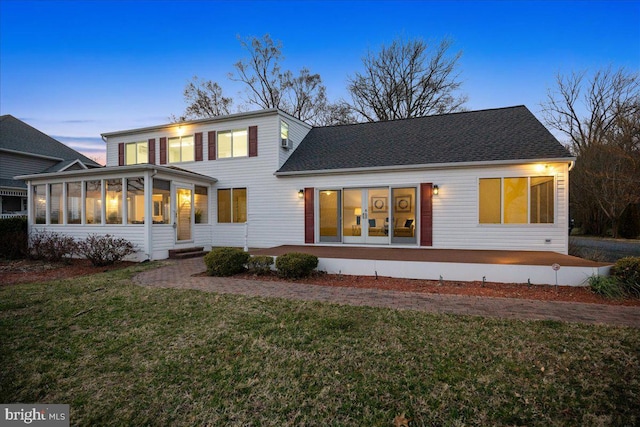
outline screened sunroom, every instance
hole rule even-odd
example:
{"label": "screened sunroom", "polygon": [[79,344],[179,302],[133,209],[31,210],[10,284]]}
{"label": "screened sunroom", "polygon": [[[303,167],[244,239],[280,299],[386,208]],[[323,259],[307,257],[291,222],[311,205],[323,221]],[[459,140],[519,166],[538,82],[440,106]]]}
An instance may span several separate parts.
{"label": "screened sunroom", "polygon": [[216,179],[177,168],[144,164],[46,174],[27,175],[16,177],[27,182],[29,206],[29,230],[48,230],[82,239],[91,234],[108,235],[129,239],[137,247],[137,260],[168,258],[168,250],[194,246],[212,247],[212,187]]}

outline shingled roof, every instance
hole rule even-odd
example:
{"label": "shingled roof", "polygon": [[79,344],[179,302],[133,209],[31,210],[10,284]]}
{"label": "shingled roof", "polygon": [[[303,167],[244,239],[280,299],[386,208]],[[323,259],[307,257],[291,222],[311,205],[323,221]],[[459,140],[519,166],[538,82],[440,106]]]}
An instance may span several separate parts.
{"label": "shingled roof", "polygon": [[504,108],[456,113],[401,120],[313,128],[277,173],[281,175],[346,170],[484,162],[556,159],[572,160],[573,157],[524,105]]}
{"label": "shingled roof", "polygon": [[56,140],[18,119],[10,115],[2,115],[0,118],[0,149],[4,149],[27,154],[32,154],[55,158],[61,161],[79,160],[89,167],[100,167],[101,165],[60,142]]}

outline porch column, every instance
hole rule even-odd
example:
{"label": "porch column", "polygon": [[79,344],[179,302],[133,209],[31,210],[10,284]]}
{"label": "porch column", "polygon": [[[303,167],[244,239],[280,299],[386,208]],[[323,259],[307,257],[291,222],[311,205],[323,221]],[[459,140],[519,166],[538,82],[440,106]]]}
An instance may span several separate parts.
{"label": "porch column", "polygon": [[144,178],[144,226],[146,238],[145,243],[145,251],[149,260],[153,260],[153,199],[152,201],[153,193],[153,177],[157,171],[152,171],[146,171]]}

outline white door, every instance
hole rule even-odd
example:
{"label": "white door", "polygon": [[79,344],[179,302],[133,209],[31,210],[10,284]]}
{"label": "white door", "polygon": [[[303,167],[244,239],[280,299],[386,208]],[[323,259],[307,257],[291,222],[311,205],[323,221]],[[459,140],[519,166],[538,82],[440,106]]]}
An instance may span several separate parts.
{"label": "white door", "polygon": [[343,243],[389,244],[389,188],[367,188],[359,189],[345,189],[343,192]]}
{"label": "white door", "polygon": [[176,190],[176,242],[182,242],[192,240],[192,229],[193,207],[193,192],[191,188],[177,187]]}

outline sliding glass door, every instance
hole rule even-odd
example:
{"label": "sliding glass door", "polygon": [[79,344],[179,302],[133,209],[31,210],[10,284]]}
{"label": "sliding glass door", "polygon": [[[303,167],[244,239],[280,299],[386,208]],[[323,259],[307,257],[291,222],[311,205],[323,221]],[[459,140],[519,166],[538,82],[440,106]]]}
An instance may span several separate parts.
{"label": "sliding glass door", "polygon": [[363,189],[344,189],[343,218],[343,227],[344,243],[389,244],[389,188],[365,188]]}

